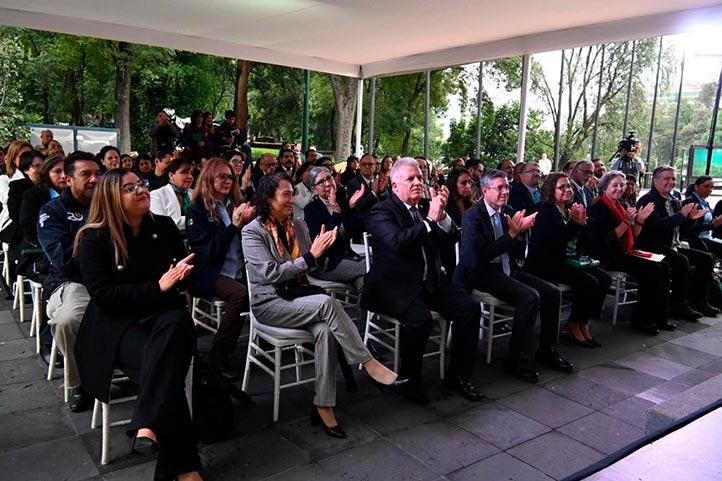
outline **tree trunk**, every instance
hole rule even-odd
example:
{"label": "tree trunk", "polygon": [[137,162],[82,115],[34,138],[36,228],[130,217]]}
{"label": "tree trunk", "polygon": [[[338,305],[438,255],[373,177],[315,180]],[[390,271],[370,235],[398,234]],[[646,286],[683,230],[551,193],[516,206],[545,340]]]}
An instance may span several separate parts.
{"label": "tree trunk", "polygon": [[352,134],[354,123],[354,116],[356,107],[358,92],[358,79],[329,74],[330,81],[332,83],[338,116],[336,135],[335,156],[338,161],[344,160],[351,154]]}
{"label": "tree trunk", "polygon": [[250,61],[238,59],[236,66],[236,83],[234,103],[234,110],[236,113],[236,121],[240,128],[248,128],[249,113],[248,106],[248,84],[251,65]]}
{"label": "tree trunk", "polygon": [[115,54],[116,77],[114,94],[116,107],[115,108],[115,125],[119,132],[119,150],[124,153],[130,152],[131,148],[130,121],[130,102],[131,86],[132,64],[132,54],[130,45],[125,42],[118,42],[116,56]]}

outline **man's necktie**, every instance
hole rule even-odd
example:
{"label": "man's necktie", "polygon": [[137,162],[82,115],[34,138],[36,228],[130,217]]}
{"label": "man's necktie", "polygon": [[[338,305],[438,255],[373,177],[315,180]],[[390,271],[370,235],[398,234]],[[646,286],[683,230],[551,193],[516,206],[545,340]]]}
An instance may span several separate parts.
{"label": "man's necktie", "polygon": [[[493,219],[494,230],[496,239],[498,239],[504,235],[499,212],[495,212],[492,217]],[[499,256],[501,263],[503,271],[506,275],[510,275],[511,272],[509,260],[509,257],[507,253],[504,253]]]}
{"label": "man's necktie", "polygon": [[[424,270],[423,279],[426,283],[427,290],[433,294],[435,281],[432,270],[430,268],[430,260],[433,259],[428,243],[424,242],[422,245],[422,252],[424,263]],[[421,216],[416,206],[412,206],[409,211],[414,222],[414,224],[418,224],[422,222]]]}
{"label": "man's necktie", "polygon": [[538,191],[537,189],[533,190],[533,196],[534,202],[535,204],[540,202],[541,201],[541,197]]}

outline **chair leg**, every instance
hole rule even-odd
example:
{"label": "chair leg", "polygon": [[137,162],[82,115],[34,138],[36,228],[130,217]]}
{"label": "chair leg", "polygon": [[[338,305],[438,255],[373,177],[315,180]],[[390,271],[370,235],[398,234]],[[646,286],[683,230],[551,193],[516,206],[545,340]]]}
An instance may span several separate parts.
{"label": "chair leg", "polygon": [[621,286],[621,278],[617,277],[615,280],[615,292],[613,309],[612,320],[612,326],[616,326],[619,305],[619,301]]}
{"label": "chair leg", "polygon": [[[364,333],[363,341],[364,345],[368,347],[369,338],[370,324],[372,317],[372,313],[369,311],[367,311],[365,328]],[[360,370],[362,369],[362,365],[360,364],[359,363],[358,368]]]}
{"label": "chair leg", "polygon": [[489,317],[486,328],[487,345],[486,362],[487,364],[491,364],[492,351],[493,337],[493,324],[495,317],[495,310],[494,306],[489,306]]}
{"label": "chair leg", "polygon": [[51,347],[51,352],[48,369],[47,380],[50,381],[53,379],[55,372],[55,364],[57,359],[58,347],[54,338]]}
{"label": "chair leg", "polygon": [[193,377],[194,363],[195,355],[191,359],[188,371],[186,376],[185,383],[185,389],[186,399],[188,404],[191,417],[193,417]]}
{"label": "chair leg", "polygon": [[447,335],[448,325],[447,321],[445,319],[441,319],[440,322],[440,340],[439,344],[440,356],[440,379],[444,380],[445,374],[445,355]]}
{"label": "chair leg", "polygon": [[400,324],[395,322],[394,327],[394,372],[399,373],[399,366],[400,344]]}
{"label": "chair leg", "polygon": [[94,404],[93,411],[91,419],[91,429],[97,429],[98,425],[100,410],[101,402],[97,399],[95,399]]}
{"label": "chair leg", "polygon": [[64,399],[67,404],[69,401],[69,390],[70,392],[69,383],[69,374],[68,363],[66,362],[65,361],[63,370],[64,380]]}
{"label": "chair leg", "polygon": [[109,450],[110,412],[110,404],[106,403],[102,403],[102,430],[101,461],[101,465],[105,465],[108,464]]}
{"label": "chair leg", "polygon": [[253,346],[256,341],[255,337],[255,330],[253,326],[253,323],[249,321],[249,337],[248,342],[247,353],[244,370],[244,374],[242,384],[242,390],[247,391],[250,373],[250,370],[252,362],[250,360],[253,353]]}
{"label": "chair leg", "polygon": [[20,321],[21,323],[25,322],[25,297],[24,299],[25,291],[25,285],[23,276],[17,276],[17,295],[19,307],[20,315]]}
{"label": "chair leg", "polygon": [[280,395],[281,373],[281,363],[282,351],[280,347],[275,347],[274,366],[274,404],[273,421],[277,422],[279,418],[280,404]]}

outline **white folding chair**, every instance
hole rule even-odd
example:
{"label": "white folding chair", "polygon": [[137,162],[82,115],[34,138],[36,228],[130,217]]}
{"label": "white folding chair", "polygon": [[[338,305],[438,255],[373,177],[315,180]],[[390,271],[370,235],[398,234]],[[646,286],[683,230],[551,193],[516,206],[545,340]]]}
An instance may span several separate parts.
{"label": "white folding chair", "polygon": [[209,331],[215,334],[220,326],[222,316],[226,303],[219,299],[215,298],[211,300],[198,297],[193,297],[192,302],[191,316],[196,326]]}
{"label": "white folding chair", "polygon": [[481,304],[481,314],[482,320],[480,327],[482,338],[486,335],[486,363],[490,365],[492,356],[493,340],[511,335],[511,331],[494,335],[494,325],[510,322],[513,318],[514,306],[503,301],[485,292],[473,290],[472,294]]}
{"label": "white folding chair", "polygon": [[[606,271],[612,278],[612,284],[610,290],[613,292],[607,296],[613,296],[614,300],[612,318],[612,326],[616,326],[619,306],[628,305],[633,304],[637,302],[636,295],[638,288],[637,281],[627,273],[619,271]],[[635,296],[630,296],[630,294],[635,294]]]}
{"label": "white folding chair", "polygon": [[[55,364],[57,360],[57,356],[59,351],[55,338],[53,338],[51,349],[51,353],[48,367],[47,380],[50,381],[53,379],[55,372]],[[68,366],[66,362],[63,371],[63,375],[64,379],[63,383],[64,397],[64,401],[65,403],[69,402],[69,389],[68,385],[69,381],[69,375]]]}
{"label": "white folding chair", "polygon": [[9,253],[9,244],[5,243],[2,243],[3,262],[2,269],[2,275],[8,288],[12,287],[11,286],[10,272]]}
{"label": "white folding chair", "polygon": [[[250,331],[242,387],[242,391],[247,391],[250,375],[251,364],[255,364],[264,372],[272,377],[274,386],[273,422],[277,422],[279,418],[281,390],[314,382],[315,376],[303,378],[303,366],[313,366],[315,362],[314,353],[302,345],[306,343],[314,344],[315,340],[311,332],[303,329],[282,328],[263,324],[256,319],[251,308],[249,313],[250,321]],[[295,370],[295,376],[291,382],[283,382],[283,373],[288,370]],[[294,361],[284,363],[283,353],[291,350],[294,354]],[[261,339],[271,345],[271,349],[264,349],[260,344]],[[248,281],[249,299],[252,299],[250,280]]]}
{"label": "white folding chair", "polygon": [[[367,315],[363,341],[368,346],[369,341],[373,341],[375,346],[380,346],[393,353],[393,371],[398,372],[400,349],[400,330],[401,324],[397,319],[384,314],[367,311]],[[448,326],[448,322],[437,312],[431,311],[432,317],[439,325],[439,333],[430,335],[429,340],[439,347],[426,353],[422,357],[439,356],[440,366],[440,378],[444,380],[445,372],[445,355]],[[363,237],[367,272],[370,271],[372,258],[371,233],[364,232]]]}
{"label": "white folding chair", "polygon": [[[19,309],[20,319],[20,323],[25,322],[25,295],[31,295],[30,280],[21,275],[17,275],[16,280],[13,286],[14,288],[14,294],[13,309]],[[26,290],[26,283],[28,288]]]}
{"label": "white folding chair", "polygon": [[30,336],[36,335],[36,353],[40,353],[41,344],[40,335],[40,330],[42,323],[43,316],[42,313],[42,284],[34,281],[30,281],[32,292],[33,307],[30,330]]}

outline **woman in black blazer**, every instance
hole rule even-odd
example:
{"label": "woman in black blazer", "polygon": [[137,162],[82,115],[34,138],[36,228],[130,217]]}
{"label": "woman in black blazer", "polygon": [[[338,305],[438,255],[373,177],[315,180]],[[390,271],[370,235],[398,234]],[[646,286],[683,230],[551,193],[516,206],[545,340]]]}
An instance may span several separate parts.
{"label": "woman in black blazer", "polygon": [[75,348],[84,389],[100,401],[108,402],[113,369],[117,366],[139,385],[139,392],[128,434],[134,436],[132,450],[158,451],[155,479],[200,480],[200,461],[194,437],[190,413],[184,391],[184,382],[195,347],[194,325],[179,287],[191,269],[179,232],[171,218],[149,214],[150,198],[146,182],[129,170],[115,169],[103,175],[94,195],[86,225],[78,233],[75,246],[82,276],[91,298],[82,321]]}
{"label": "woman in black blazer", "polygon": [[600,315],[606,295],[611,285],[611,277],[606,273],[597,267],[577,268],[567,263],[567,254],[576,255],[576,240],[586,223],[586,211],[581,204],[570,205],[573,193],[569,178],[566,174],[552,173],[545,180],[540,192],[541,200],[535,224],[531,231],[528,255],[524,265],[524,270],[538,277],[556,284],[563,283],[571,286],[574,293],[570,315],[565,331],[576,344],[586,347],[601,347],[600,343],[593,339],[589,330],[589,319]]}
{"label": "woman in black blazer", "polygon": [[234,352],[243,327],[243,319],[239,314],[248,311],[248,292],[245,280],[245,267],[241,242],[241,228],[254,217],[255,211],[245,199],[239,188],[239,180],[232,170],[232,163],[220,158],[214,158],[207,162],[200,175],[189,207],[186,214],[187,222],[186,233],[191,250],[196,256],[195,263],[198,267],[192,292],[194,296],[210,300],[216,296],[227,303],[210,351],[210,362],[221,375],[230,380],[238,379],[238,373],[229,362],[229,355]]}
{"label": "woman in black blazer", "polygon": [[648,334],[656,334],[661,330],[673,330],[677,327],[667,321],[670,272],[666,262],[656,262],[644,259],[634,254],[634,239],[642,232],[645,221],[654,210],[654,204],[650,202],[638,210],[633,206],[626,208],[621,202],[625,187],[625,175],[620,171],[610,171],[601,178],[598,185],[600,196],[599,201],[593,204],[589,210],[587,247],[594,258],[599,260],[606,269],[626,272],[633,276],[638,283],[637,302],[631,318],[631,323],[634,328]]}

